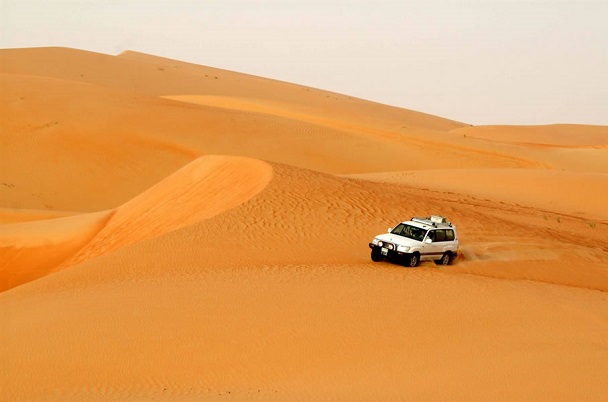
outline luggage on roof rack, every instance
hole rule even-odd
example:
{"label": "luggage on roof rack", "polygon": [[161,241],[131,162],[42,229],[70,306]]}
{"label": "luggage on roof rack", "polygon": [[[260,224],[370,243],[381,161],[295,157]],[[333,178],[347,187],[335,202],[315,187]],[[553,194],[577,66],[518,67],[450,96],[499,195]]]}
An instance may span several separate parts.
{"label": "luggage on roof rack", "polygon": [[432,215],[430,218],[431,221],[437,223],[448,223],[447,219],[445,217],[438,215]]}
{"label": "luggage on roof rack", "polygon": [[439,224],[443,224],[451,226],[453,225],[444,217],[439,215],[432,215],[428,217],[412,217],[411,220],[412,221],[436,227],[438,223]]}

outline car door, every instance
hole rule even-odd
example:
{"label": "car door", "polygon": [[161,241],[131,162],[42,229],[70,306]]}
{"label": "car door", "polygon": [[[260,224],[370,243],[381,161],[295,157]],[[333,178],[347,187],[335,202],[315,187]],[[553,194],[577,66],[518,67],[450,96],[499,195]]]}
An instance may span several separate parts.
{"label": "car door", "polygon": [[[443,253],[443,247],[445,244],[445,230],[441,229],[437,229],[433,230],[429,230],[424,241],[423,251],[421,253],[421,259],[427,260],[431,260],[440,259]],[[427,241],[430,240],[430,243]]]}

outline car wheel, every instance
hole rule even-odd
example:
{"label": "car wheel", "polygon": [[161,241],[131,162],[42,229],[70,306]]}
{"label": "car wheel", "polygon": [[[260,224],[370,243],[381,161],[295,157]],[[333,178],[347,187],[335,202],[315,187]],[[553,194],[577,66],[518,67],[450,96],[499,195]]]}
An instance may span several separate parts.
{"label": "car wheel", "polygon": [[449,265],[451,261],[451,254],[448,252],[445,252],[440,260],[440,265]]}
{"label": "car wheel", "polygon": [[408,262],[408,266],[411,267],[415,267],[418,265],[419,261],[419,255],[416,253],[415,253],[411,255]]}
{"label": "car wheel", "polygon": [[371,252],[371,260],[375,262],[378,262],[382,260],[383,259],[379,249],[372,249]]}

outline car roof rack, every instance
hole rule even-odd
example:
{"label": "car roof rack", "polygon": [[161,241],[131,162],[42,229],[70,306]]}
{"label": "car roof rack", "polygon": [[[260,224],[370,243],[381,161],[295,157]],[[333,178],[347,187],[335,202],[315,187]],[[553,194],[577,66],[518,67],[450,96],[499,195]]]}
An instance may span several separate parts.
{"label": "car roof rack", "polygon": [[432,215],[428,217],[413,217],[412,216],[411,221],[420,223],[431,226],[436,227],[440,224],[446,225],[451,227],[452,225],[445,217],[438,215]]}

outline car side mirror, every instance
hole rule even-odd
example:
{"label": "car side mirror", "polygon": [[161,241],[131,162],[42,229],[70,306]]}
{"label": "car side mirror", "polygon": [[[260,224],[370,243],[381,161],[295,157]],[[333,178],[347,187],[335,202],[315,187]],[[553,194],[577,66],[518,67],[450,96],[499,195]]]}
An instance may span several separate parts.
{"label": "car side mirror", "polygon": [[425,243],[430,244],[432,243],[432,239],[431,238],[427,238],[425,241]]}
{"label": "car side mirror", "polygon": [[388,233],[390,233],[391,232],[393,228],[388,228]]}

